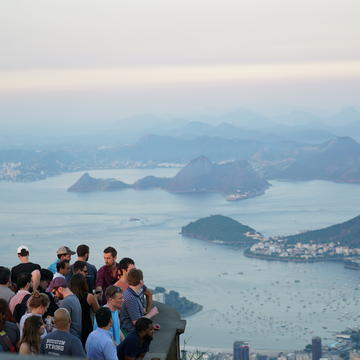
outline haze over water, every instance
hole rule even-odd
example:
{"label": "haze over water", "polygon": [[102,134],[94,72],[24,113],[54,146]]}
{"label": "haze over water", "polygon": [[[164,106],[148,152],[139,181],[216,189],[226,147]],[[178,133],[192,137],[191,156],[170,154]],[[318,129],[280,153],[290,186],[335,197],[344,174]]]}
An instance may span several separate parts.
{"label": "haze over water", "polygon": [[[248,340],[254,348],[293,349],[304,347],[314,334],[330,339],[335,332],[358,324],[359,272],[344,269],[342,264],[330,263],[305,264],[270,262],[244,257],[241,250],[181,237],[179,233],[182,226],[201,217],[216,213],[230,216],[266,235],[278,235],[319,228],[347,220],[359,214],[360,186],[319,181],[291,183],[273,181],[265,195],[239,202],[227,202],[223,196],[218,194],[187,195],[171,194],[161,190],[105,192],[83,194],[69,193],[65,190],[78,179],[81,173],[71,173],[33,183],[0,183],[0,241],[2,245],[0,259],[2,265],[12,266],[17,263],[16,248],[23,243],[29,246],[31,259],[45,267],[56,259],[55,250],[63,244],[75,249],[81,242],[91,247],[90,261],[99,267],[102,263],[102,250],[109,245],[116,247],[120,258],[126,256],[134,258],[138,267],[144,270],[146,284],[151,287],[163,286],[168,290],[175,289],[183,296],[204,305],[203,311],[188,319],[187,328],[183,338],[192,346],[231,348],[233,340]],[[97,177],[114,177],[130,183],[146,175],[173,176],[179,169],[125,169],[106,171],[90,171],[91,175]],[[129,221],[138,217],[141,221]]]}

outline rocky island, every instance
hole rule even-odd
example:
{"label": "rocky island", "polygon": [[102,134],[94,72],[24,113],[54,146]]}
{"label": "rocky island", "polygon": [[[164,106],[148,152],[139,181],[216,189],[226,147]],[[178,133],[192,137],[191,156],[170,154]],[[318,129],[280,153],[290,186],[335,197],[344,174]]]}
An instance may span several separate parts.
{"label": "rocky island", "polygon": [[127,184],[121,181],[113,179],[94,179],[86,172],[76,183],[69,187],[68,191],[75,192],[107,191],[123,190],[121,189],[132,188],[140,190],[154,188],[160,188],[170,192],[181,193],[189,193],[212,192],[221,193],[228,196],[232,194],[237,196],[243,199],[254,196],[261,195],[270,185],[261,175],[254,171],[247,161],[234,161],[220,164],[212,163],[207,157],[202,156],[193,160],[183,168],[172,178],[161,178],[153,176],[148,176],[137,181],[133,184]]}
{"label": "rocky island", "polygon": [[181,228],[181,234],[184,236],[227,245],[238,246],[248,246],[258,242],[263,236],[250,227],[242,224],[229,217],[218,215],[211,215],[211,216],[197,220]]}

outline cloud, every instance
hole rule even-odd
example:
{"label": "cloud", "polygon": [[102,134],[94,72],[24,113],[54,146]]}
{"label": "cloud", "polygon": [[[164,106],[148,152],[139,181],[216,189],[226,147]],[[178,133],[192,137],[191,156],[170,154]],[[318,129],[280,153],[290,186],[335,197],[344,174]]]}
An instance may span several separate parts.
{"label": "cloud", "polygon": [[97,90],[102,89],[122,89],[128,87],[140,87],[185,84],[243,83],[253,84],[266,82],[267,83],[282,81],[298,81],[329,80],[339,79],[341,80],[352,79],[360,77],[360,61],[334,61],[330,62],[261,64],[243,64],[208,66],[153,66],[106,68],[35,70],[16,70],[0,72],[0,92],[10,94],[19,92]]}

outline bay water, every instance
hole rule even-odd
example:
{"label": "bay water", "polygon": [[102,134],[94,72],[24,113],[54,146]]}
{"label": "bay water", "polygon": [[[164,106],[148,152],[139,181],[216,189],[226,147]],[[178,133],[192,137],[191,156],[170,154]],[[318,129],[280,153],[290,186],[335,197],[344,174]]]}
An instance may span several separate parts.
{"label": "bay water", "polygon": [[[203,310],[187,319],[187,327],[182,339],[188,346],[230,349],[234,340],[245,340],[258,349],[301,349],[316,335],[321,336],[327,344],[333,342],[335,332],[359,325],[360,272],[346,269],[340,263],[321,263],[307,264],[272,262],[244,257],[242,250],[183,237],[179,234],[181,227],[199,218],[213,214],[225,215],[252,227],[266,236],[292,234],[301,231],[320,228],[347,220],[360,214],[360,185],[340,184],[322,181],[292,182],[271,181],[272,185],[263,196],[236,202],[228,202],[221,194],[172,194],[159,189],[139,190],[128,189],[116,192],[70,193],[66,191],[83,173],[66,174],[31,183],[0,183],[0,264],[11,267],[17,263],[16,248],[22,244],[29,246],[31,260],[46,267],[56,259],[56,249],[64,244],[75,250],[78,244],[88,244],[91,250],[90,261],[98,267],[102,265],[102,249],[111,245],[117,249],[119,258],[127,256],[135,259],[137,267],[144,271],[145,281],[148,287],[162,286],[169,290],[175,290],[189,299],[203,305]],[[179,169],[123,169],[90,171],[91,176],[102,178],[115,178],[131,183],[146,175],[173,176]]]}

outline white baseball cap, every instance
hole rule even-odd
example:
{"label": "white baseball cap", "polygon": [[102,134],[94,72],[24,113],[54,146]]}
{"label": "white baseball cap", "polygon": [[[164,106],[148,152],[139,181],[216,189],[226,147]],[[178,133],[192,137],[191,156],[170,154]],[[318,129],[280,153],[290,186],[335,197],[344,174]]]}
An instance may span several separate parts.
{"label": "white baseball cap", "polygon": [[22,245],[18,247],[17,250],[17,254],[19,254],[23,251],[21,250],[24,250],[28,252],[29,252],[29,250],[27,246],[23,245]]}

